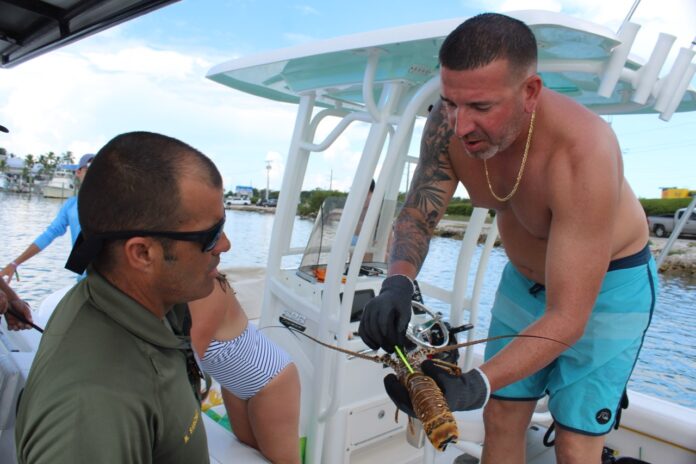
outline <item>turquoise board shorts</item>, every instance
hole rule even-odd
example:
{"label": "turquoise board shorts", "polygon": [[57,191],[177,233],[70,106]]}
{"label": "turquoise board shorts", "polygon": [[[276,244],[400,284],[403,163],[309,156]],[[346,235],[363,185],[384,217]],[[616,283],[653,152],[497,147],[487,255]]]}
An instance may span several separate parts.
{"label": "turquoise board shorts", "polygon": [[[641,252],[611,262],[583,335],[573,347],[565,351],[551,364],[529,377],[498,390],[491,396],[498,399],[522,401],[538,400],[549,393],[549,409],[557,425],[569,430],[587,435],[604,435],[610,431],[615,421],[620,401],[635,364],[651,319],[657,291],[656,267],[647,245]],[[524,277],[512,264],[508,263],[502,275],[493,306],[489,337],[518,334],[544,314],[546,303],[546,293],[544,287]],[[489,360],[513,339],[488,341],[484,359]]]}

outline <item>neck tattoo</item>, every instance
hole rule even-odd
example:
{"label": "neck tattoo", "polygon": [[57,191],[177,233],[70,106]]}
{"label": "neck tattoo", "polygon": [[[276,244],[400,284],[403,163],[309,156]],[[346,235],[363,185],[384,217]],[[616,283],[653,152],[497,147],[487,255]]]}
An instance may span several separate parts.
{"label": "neck tattoo", "polygon": [[494,191],[491,183],[487,166],[486,159],[484,159],[484,166],[485,174],[489,190],[493,197],[500,202],[505,202],[512,198],[518,189],[525,168],[534,127],[536,110],[534,110],[532,114],[524,151],[520,168],[518,172],[515,184],[509,194],[503,197],[498,196]]}

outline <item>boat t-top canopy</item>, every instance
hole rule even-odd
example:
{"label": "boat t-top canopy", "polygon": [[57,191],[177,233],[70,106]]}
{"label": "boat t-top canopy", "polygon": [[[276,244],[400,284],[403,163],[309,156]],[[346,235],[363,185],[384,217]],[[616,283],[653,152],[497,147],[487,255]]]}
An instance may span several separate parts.
{"label": "boat t-top canopy", "polygon": [[[211,68],[208,78],[238,90],[272,100],[297,104],[297,113],[271,236],[260,328],[286,324],[328,344],[357,351],[367,349],[361,338],[352,336],[358,329],[358,313],[365,300],[379,291],[383,274],[363,272],[365,263],[385,263],[393,218],[398,210],[399,188],[405,171],[419,159],[407,153],[415,134],[415,122],[438,97],[440,88],[438,52],[445,37],[464,20],[459,18],[341,37],[229,61]],[[667,121],[675,111],[696,111],[696,93],[687,87],[696,70],[692,50],[682,49],[667,74],[659,75],[675,38],[662,33],[646,63],[628,55],[640,26],[626,22],[618,35],[603,27],[559,14],[539,11],[524,11],[510,14],[532,27],[539,45],[539,71],[546,86],[570,97],[599,114],[657,113]],[[303,378],[300,427],[307,437],[306,462],[366,462],[357,459],[368,446],[382,453],[404,453],[405,425],[363,418],[393,405],[383,390],[381,365],[364,366],[347,356],[319,348],[313,342],[284,330],[268,331],[266,335],[289,353]],[[358,121],[369,125],[347,198],[340,203],[325,202],[318,225],[304,248],[291,248],[296,214],[308,166],[314,154],[330,147],[351,123]],[[475,207],[455,262],[453,279],[449,285],[429,281],[424,275],[418,280],[423,297],[448,313],[452,327],[476,321],[487,261],[497,235],[497,223],[492,221],[480,252],[477,245],[489,211]],[[317,127],[330,116],[335,127],[319,140]],[[305,254],[299,268],[284,267],[284,257]],[[367,454],[372,462],[416,462],[409,457],[383,458]],[[463,363],[465,370],[472,366],[474,350],[467,350]],[[375,189],[369,194],[371,180],[375,179]],[[471,342],[473,330],[465,335]]]}
{"label": "boat t-top canopy", "polygon": [[0,67],[9,68],[54,49],[78,40],[172,3],[179,0],[63,0],[59,1],[23,0],[0,0]]}
{"label": "boat t-top canopy", "polygon": [[[412,93],[439,72],[438,52],[445,36],[467,18],[457,18],[375,31],[330,39],[228,61],[212,68],[207,77],[222,84],[251,94],[278,101],[297,103],[301,94],[311,91],[316,92],[316,105],[330,107],[338,105],[363,107],[379,99],[384,83],[399,80],[408,84]],[[600,114],[660,113],[663,119],[668,119],[674,111],[696,111],[696,92],[688,87],[696,67],[691,61],[695,52],[684,47],[669,72],[663,78],[658,75],[676,37],[661,33],[649,60],[644,62],[628,53],[640,26],[627,22],[618,34],[602,26],[558,13],[528,10],[509,14],[527,23],[535,34],[539,47],[539,72],[546,87],[570,97]],[[370,73],[372,95],[365,98],[364,88],[366,71]]]}

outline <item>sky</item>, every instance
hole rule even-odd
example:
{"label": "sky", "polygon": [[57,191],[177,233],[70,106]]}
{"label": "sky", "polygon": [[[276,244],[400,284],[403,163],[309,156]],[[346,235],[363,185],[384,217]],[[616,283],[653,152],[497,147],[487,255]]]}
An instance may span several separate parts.
{"label": "sky", "polygon": [[[529,9],[541,9],[564,13],[618,30],[635,0],[482,0],[434,1],[392,0],[376,1],[184,0],[9,69],[0,69],[0,123],[11,130],[0,138],[0,146],[20,157],[30,154],[74,152],[77,159],[82,153],[95,152],[116,134],[136,130],[160,132],[180,139],[207,154],[219,167],[227,190],[242,185],[279,190],[294,122],[296,105],[272,102],[225,87],[204,78],[209,68],[228,60],[320,39],[421,22],[468,16],[486,11],[502,12]],[[675,114],[669,122],[661,121],[656,114],[636,116],[616,116],[610,119],[623,150],[625,177],[640,197],[659,198],[662,187],[696,188],[696,113]],[[696,35],[696,0],[642,0],[631,19],[642,25],[632,52],[647,59],[659,32],[667,32],[678,37],[661,74],[669,70],[679,47],[688,47]],[[328,150],[313,158],[303,189],[324,188],[348,190],[361,150],[360,140],[366,134],[364,127],[355,127]]]}

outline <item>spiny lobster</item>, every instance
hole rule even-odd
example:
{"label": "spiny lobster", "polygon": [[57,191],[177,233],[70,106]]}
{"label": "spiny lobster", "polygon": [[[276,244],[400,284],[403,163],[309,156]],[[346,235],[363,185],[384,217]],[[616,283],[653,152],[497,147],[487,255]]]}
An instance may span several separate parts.
{"label": "spiny lobster", "polygon": [[319,344],[330,349],[355,357],[386,365],[393,369],[399,380],[407,389],[416,415],[421,422],[427,437],[435,449],[443,452],[449,442],[455,442],[459,437],[456,421],[440,389],[433,379],[420,371],[420,366],[423,361],[430,359],[439,366],[444,368],[454,375],[461,375],[461,369],[456,365],[436,358],[437,354],[469,346],[499,339],[520,337],[544,339],[567,345],[560,341],[547,337],[523,334],[498,336],[435,348],[429,348],[421,347],[405,353],[407,363],[402,361],[394,354],[384,354],[380,356],[371,356],[338,347],[321,341],[303,332],[291,329],[294,333],[299,333]]}

